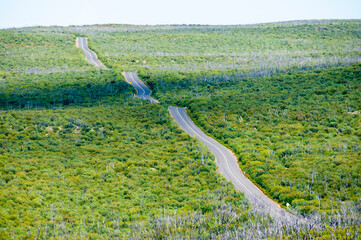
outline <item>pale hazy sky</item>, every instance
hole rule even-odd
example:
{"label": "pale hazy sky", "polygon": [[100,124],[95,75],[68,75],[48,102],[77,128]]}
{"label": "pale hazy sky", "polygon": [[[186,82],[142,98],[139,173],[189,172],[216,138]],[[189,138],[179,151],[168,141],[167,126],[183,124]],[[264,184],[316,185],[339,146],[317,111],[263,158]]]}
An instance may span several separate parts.
{"label": "pale hazy sky", "polygon": [[244,24],[293,20],[316,19],[361,19],[361,0],[238,0],[142,0],[29,0],[0,0],[0,28],[17,27],[40,25],[60,25],[64,26],[71,25],[98,24],[110,23],[129,24]]}

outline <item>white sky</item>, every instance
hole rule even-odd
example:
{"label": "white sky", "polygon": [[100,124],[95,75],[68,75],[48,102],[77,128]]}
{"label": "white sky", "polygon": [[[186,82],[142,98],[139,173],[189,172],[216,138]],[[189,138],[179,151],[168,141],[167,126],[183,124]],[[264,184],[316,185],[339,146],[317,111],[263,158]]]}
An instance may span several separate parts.
{"label": "white sky", "polygon": [[316,19],[361,19],[361,0],[238,0],[142,0],[29,0],[0,0],[0,28],[17,27],[40,25],[60,25],[64,26],[73,25],[115,23],[124,24],[236,24],[245,24],[293,20]]}

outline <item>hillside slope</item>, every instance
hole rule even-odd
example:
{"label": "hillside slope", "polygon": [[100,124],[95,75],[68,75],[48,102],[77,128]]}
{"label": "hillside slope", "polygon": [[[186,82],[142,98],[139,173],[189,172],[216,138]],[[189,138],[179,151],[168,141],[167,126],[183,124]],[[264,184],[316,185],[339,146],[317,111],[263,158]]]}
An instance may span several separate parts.
{"label": "hillside slope", "polygon": [[[351,66],[253,79],[239,79],[236,74],[229,73],[228,78],[223,80],[213,72],[213,79],[219,79],[213,83],[200,78],[198,73],[180,73],[172,78],[150,71],[143,76],[151,86],[157,86],[155,96],[161,101],[188,107],[191,115],[197,124],[210,134],[230,147],[237,155],[241,168],[272,197],[284,205],[288,204],[306,214],[315,210],[330,211],[342,202],[356,203],[360,200],[361,146],[361,113],[360,83],[361,75],[361,64]],[[208,72],[207,78],[212,80],[212,73]]]}
{"label": "hillside slope", "polygon": [[[322,237],[326,239],[360,236],[360,154],[360,131],[359,65],[300,73],[299,70],[350,64],[360,60],[360,20],[348,21],[312,21],[243,26],[143,26],[107,25],[59,27],[38,27],[0,30],[0,239],[50,238],[121,238],[125,239],[154,238],[195,238],[204,239],[227,238],[265,238],[286,237],[293,238]],[[257,211],[217,172],[212,156],[205,147],[179,130],[168,114],[167,109],[169,103],[188,107],[192,119],[207,132],[233,150],[246,174],[271,196],[292,211],[298,211],[310,219],[310,224],[302,225],[279,222]],[[151,105],[132,96],[135,92],[125,81],[120,72],[136,70],[160,101],[160,105]],[[88,37],[91,48],[111,71],[106,71],[93,67],[85,60],[82,51],[75,46],[75,37]],[[267,76],[287,71],[287,74],[266,78],[245,78],[249,76]]]}

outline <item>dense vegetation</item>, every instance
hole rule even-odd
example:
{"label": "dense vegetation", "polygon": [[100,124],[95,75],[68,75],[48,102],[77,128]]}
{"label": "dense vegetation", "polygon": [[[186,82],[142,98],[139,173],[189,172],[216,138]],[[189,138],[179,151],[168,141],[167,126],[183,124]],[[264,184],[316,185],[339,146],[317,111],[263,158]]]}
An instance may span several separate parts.
{"label": "dense vegetation", "polygon": [[74,48],[74,38],[81,36],[88,37],[91,49],[96,51],[100,59],[107,66],[114,69],[131,70],[136,71],[140,68],[149,68],[155,70],[216,70],[237,69],[246,76],[272,75],[286,71],[299,70],[357,63],[361,59],[360,50],[361,41],[360,20],[327,20],[323,21],[299,21],[267,24],[236,26],[165,25],[161,26],[98,25],[89,26],[53,27],[36,27],[1,30],[0,43],[0,71],[47,72],[90,69],[94,68],[79,59],[85,59],[80,49]]}
{"label": "dense vegetation", "polygon": [[9,29],[1,30],[0,39],[0,71],[7,72],[43,73],[76,71],[94,68],[86,62],[83,52],[79,49],[75,47],[75,39],[77,35],[72,33],[64,33],[56,30],[48,31],[46,27],[31,31],[32,28],[24,28],[22,29]]}
{"label": "dense vegetation", "polygon": [[145,104],[137,99],[115,100],[111,97],[102,101],[102,105],[55,107],[49,110],[10,110],[1,112],[0,131],[1,142],[0,199],[1,208],[0,238],[37,238],[44,239],[66,237],[97,238],[161,238],[167,236],[186,238],[244,237],[253,238],[286,235],[297,236],[302,238],[309,235],[318,235],[341,236],[345,234],[354,237],[360,235],[358,205],[346,205],[341,209],[336,209],[330,214],[312,216],[312,225],[288,224],[273,221],[267,216],[250,207],[242,194],[238,192],[218,174],[210,153],[200,144],[179,129],[167,113],[166,106]]}
{"label": "dense vegetation", "polygon": [[109,66],[135,70],[144,67],[154,70],[214,70],[237,69],[247,76],[270,75],[285,71],[356,63],[361,60],[360,49],[361,42],[360,21],[305,21],[271,24],[240,26],[142,26],[129,28],[124,26],[112,25],[87,28],[92,45],[102,56],[103,61]]}
{"label": "dense vegetation", "polygon": [[79,107],[72,107],[38,111],[34,110],[8,111],[1,114],[1,197],[1,228],[7,230],[7,234],[3,233],[2,237],[19,236],[26,236],[34,238],[37,234],[43,238],[54,236],[96,236],[120,236],[127,233],[135,223],[145,221],[154,216],[175,213],[181,214],[196,210],[207,212],[226,203],[239,212],[247,211],[248,207],[241,194],[236,192],[215,173],[215,165],[206,150],[179,130],[162,107],[154,105],[141,106],[138,102],[136,107],[127,107],[116,103],[105,106]]}
{"label": "dense vegetation", "polygon": [[28,109],[39,108],[51,108],[59,105],[64,106],[72,104],[99,103],[104,100],[109,102],[109,96],[117,99],[121,98],[124,100],[130,97],[133,89],[125,82],[121,73],[102,70],[98,69],[99,70],[64,73],[35,74],[33,73],[4,73],[1,84],[0,97],[0,106],[4,109],[13,109],[24,108]]}
{"label": "dense vegetation", "polygon": [[216,76],[212,78],[211,74],[181,73],[174,77],[151,71],[142,75],[154,89],[155,95],[161,101],[188,107],[192,117],[204,130],[228,146],[237,154],[241,168],[272,197],[284,205],[289,204],[304,214],[317,209],[328,211],[344,201],[358,202],[361,198],[361,98],[360,94],[361,84],[361,64],[353,66],[274,76],[255,79],[239,79],[230,73],[227,80],[219,82],[220,78]]}
{"label": "dense vegetation", "polygon": [[[303,72],[299,70],[348,65],[360,61],[360,20],[348,21],[305,21],[244,26],[142,26],[108,25],[57,27],[37,27],[0,30],[0,239],[18,239],[85,238],[94,239],[195,238],[204,239],[227,238],[272,238],[279,236],[293,238],[357,238],[361,236],[360,220],[361,132],[360,65]],[[213,157],[207,149],[178,128],[166,111],[169,104],[188,107],[190,115],[202,129],[237,153],[241,169],[269,195],[283,205],[291,204],[288,210],[300,213],[310,219],[309,224],[278,222],[259,212],[217,172]],[[135,70],[152,89],[161,104],[153,105],[132,97],[134,89],[125,83],[121,71]],[[110,70],[100,70],[87,63],[83,52],[75,46],[75,37],[88,36],[90,47]],[[251,78],[251,77],[276,75],[272,77]]]}

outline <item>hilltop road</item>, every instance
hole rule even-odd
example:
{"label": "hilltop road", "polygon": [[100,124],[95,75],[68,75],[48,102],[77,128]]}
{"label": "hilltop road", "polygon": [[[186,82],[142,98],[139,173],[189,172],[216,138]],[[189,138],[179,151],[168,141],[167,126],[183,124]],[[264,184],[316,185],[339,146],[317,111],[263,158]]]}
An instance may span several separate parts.
{"label": "hilltop road", "polygon": [[102,67],[106,69],[106,67],[97,59],[97,55],[92,51],[88,48],[88,43],[87,38],[83,37],[78,37],[77,40],[77,48],[78,46],[81,50],[82,49],[86,56],[87,61],[93,65],[97,67]]}

